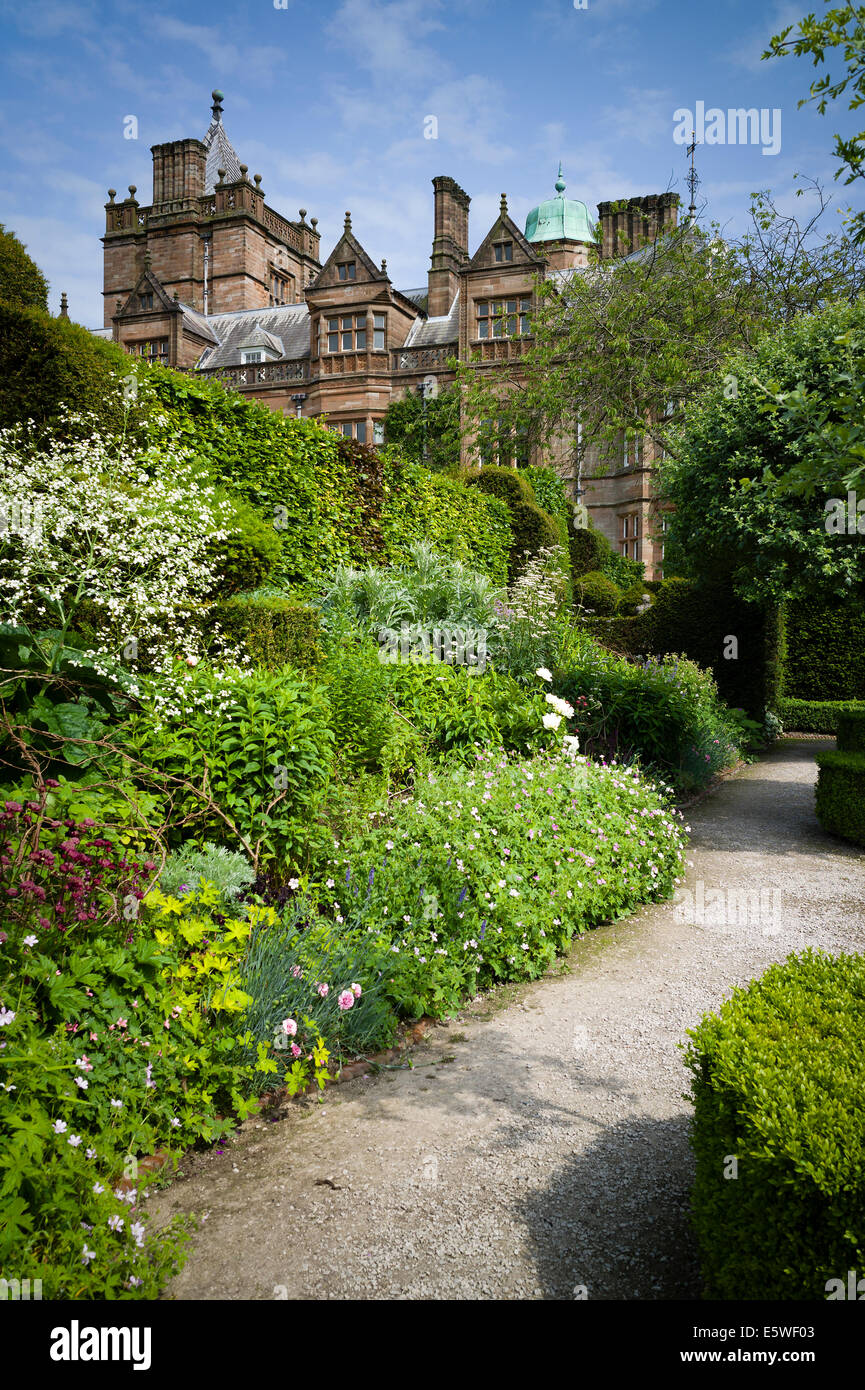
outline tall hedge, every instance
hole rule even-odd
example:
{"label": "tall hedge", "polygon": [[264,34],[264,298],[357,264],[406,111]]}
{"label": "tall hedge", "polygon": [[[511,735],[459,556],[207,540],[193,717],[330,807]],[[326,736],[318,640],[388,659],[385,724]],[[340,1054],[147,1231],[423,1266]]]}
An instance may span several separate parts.
{"label": "tall hedge", "polygon": [[584,619],[585,624],[602,644],[628,655],[684,654],[714,674],[722,698],[729,706],[745,709],[757,717],[778,704],[784,641],[784,625],[779,611],[739,600],[726,583],[698,584],[682,579],[668,579],[658,586],[650,609],[634,617]]}
{"label": "tall hedge", "polygon": [[787,653],[784,672],[784,694],[791,698],[815,701],[865,699],[865,608],[855,604],[822,599],[789,605],[787,622]]}
{"label": "tall hedge", "polygon": [[542,509],[538,504],[534,490],[525,471],[497,465],[488,465],[465,475],[466,481],[477,490],[488,494],[506,504],[509,515],[512,537],[508,558],[508,578],[513,579],[524,569],[527,561],[541,550],[565,545],[557,520]]}

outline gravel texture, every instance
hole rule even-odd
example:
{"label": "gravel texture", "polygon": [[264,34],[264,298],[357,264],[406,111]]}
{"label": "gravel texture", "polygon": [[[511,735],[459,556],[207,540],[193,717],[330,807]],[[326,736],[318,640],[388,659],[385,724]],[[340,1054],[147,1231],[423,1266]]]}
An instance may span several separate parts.
{"label": "gravel texture", "polygon": [[[739,773],[693,809],[687,885],[697,905],[701,882],[706,905],[702,923],[682,903],[654,905],[577,941],[566,972],[525,986],[507,987],[472,1004],[455,1023],[435,1028],[412,1052],[413,1069],[390,1070],[328,1090],[323,1103],[288,1104],[275,1119],[248,1121],[220,1154],[190,1155],[173,1185],[149,1199],[157,1222],[176,1212],[194,1212],[201,1218],[189,1261],[167,1291],[175,1299],[698,1299],[701,1285],[687,1214],[692,1168],[688,1139],[687,1079],[678,1045],[703,1013],[775,961],[811,943],[833,952],[861,949],[865,924],[865,855],[822,832],[812,811],[816,741],[790,742]],[[718,922],[710,890],[763,893],[762,911],[728,908],[726,924]]]}

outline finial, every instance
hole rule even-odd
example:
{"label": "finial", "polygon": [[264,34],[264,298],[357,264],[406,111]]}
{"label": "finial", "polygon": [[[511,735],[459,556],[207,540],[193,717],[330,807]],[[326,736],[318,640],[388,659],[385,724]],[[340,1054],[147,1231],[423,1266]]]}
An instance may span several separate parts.
{"label": "finial", "polygon": [[506,215],[508,211],[507,201],[507,197],[505,193],[502,192],[500,202],[500,215]]}
{"label": "finial", "polygon": [[346,211],[345,216],[344,228],[344,232],[348,233],[352,231],[351,220],[351,215],[350,211]]}
{"label": "finial", "polygon": [[240,164],[239,167],[242,177],[243,181],[247,181],[248,165],[244,164]]}
{"label": "finial", "polygon": [[110,188],[108,191],[109,201],[113,204],[115,200],[117,190]]}
{"label": "finial", "polygon": [[307,210],[306,208],[300,208],[299,213],[301,222],[304,222],[306,216]]}
{"label": "finial", "polygon": [[254,174],[254,180],[257,191],[260,191],[260,185],[262,181],[262,176],[259,174]]}
{"label": "finial", "polygon": [[383,274],[387,275],[387,261],[383,257],[381,264],[381,270]]}
{"label": "finial", "polygon": [[116,315],[120,315],[122,311],[123,306],[123,302],[119,297],[116,301],[116,306],[115,311]]}
{"label": "finial", "polygon": [[311,220],[311,227],[315,230],[318,224],[318,219],[314,217]]}
{"label": "finial", "polygon": [[68,301],[66,292],[61,292],[61,299],[59,317],[68,318]]}
{"label": "finial", "polygon": [[219,185],[223,183],[225,177],[226,171],[224,168],[219,168],[217,171],[218,175],[218,179]]}
{"label": "finial", "polygon": [[560,160],[557,180],[555,184],[555,187],[558,194],[562,194],[566,187],[566,185],[563,179],[562,168],[562,164]]}
{"label": "finial", "polygon": [[131,200],[135,201],[135,195],[137,191],[137,186],[133,185],[129,185],[128,188]]}
{"label": "finial", "polygon": [[176,288],[173,294],[173,299],[175,303],[179,301],[179,292]]}
{"label": "finial", "polygon": [[145,251],[144,262],[145,270],[149,270],[151,266],[151,253],[148,247]]}
{"label": "finial", "polygon": [[213,90],[212,95],[213,102],[212,109],[213,118],[218,121],[221,121],[222,111],[222,103],[224,99],[224,94],[218,90]]}

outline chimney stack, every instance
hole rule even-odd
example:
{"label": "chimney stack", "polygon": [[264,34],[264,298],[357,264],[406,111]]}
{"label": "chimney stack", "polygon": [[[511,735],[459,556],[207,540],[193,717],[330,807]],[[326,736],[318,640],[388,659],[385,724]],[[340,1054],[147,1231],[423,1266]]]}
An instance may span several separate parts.
{"label": "chimney stack", "polygon": [[597,205],[601,230],[601,258],[605,260],[630,254],[641,247],[676,228],[679,196],[671,191],[663,194],[606,202]]}
{"label": "chimney stack", "polygon": [[428,313],[430,317],[440,317],[448,313],[459,286],[459,272],[468,260],[468,216],[470,196],[449,176],[438,176],[433,179],[435,205],[434,236],[428,282]]}
{"label": "chimney stack", "polygon": [[61,292],[61,300],[59,313],[59,317],[69,319],[68,308],[68,301],[66,292]]}
{"label": "chimney stack", "polygon": [[153,208],[155,212],[164,204],[183,201],[188,205],[204,196],[205,187],[207,154],[204,145],[196,139],[189,138],[152,147],[153,171]]}

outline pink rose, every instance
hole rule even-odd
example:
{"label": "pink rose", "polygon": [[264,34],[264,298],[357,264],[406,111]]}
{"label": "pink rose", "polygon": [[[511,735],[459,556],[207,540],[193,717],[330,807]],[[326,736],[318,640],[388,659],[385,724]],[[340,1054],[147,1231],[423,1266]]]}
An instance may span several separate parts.
{"label": "pink rose", "polygon": [[295,1043],[291,1043],[291,1053],[294,1058],[300,1057],[301,1053],[301,1048]]}
{"label": "pink rose", "polygon": [[354,1006],[355,996],[350,989],[341,992],[338,998],[338,1003],[340,1010],[346,1011]]}
{"label": "pink rose", "polygon": [[362,991],[361,986],[356,983],[352,983],[351,989],[355,996],[357,998],[361,997]]}
{"label": "pink rose", "polygon": [[323,999],[329,994],[329,985],[326,983],[317,983],[316,990]]}
{"label": "pink rose", "polygon": [[284,1033],[288,1036],[294,1036],[297,1031],[297,1022],[290,1018],[286,1018],[282,1022],[281,1026]]}

